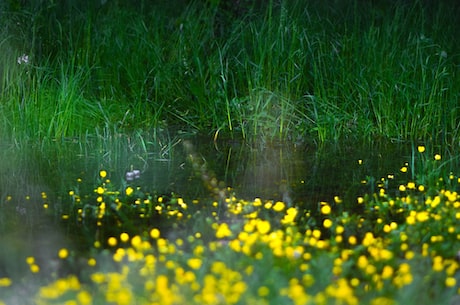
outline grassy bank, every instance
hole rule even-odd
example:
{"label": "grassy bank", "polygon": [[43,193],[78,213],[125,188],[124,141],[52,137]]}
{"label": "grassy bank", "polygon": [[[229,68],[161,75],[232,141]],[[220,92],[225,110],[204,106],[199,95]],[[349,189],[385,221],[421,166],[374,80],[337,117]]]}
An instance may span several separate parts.
{"label": "grassy bank", "polygon": [[442,1],[428,5],[422,1],[378,1],[374,2],[346,1],[334,6],[318,1],[272,1],[262,4],[245,2],[229,7],[210,1],[184,2],[179,11],[165,3],[126,5],[112,0],[98,6],[82,1],[69,1],[66,5],[57,3],[22,5],[12,0],[10,5],[3,5],[0,47],[1,53],[1,128],[3,136],[19,141],[31,139],[48,140],[65,137],[77,137],[106,128],[117,131],[175,128],[225,134],[240,138],[294,139],[312,138],[320,142],[350,137],[369,139],[380,137],[399,140],[426,139],[456,143],[458,139],[459,95],[458,46],[455,42],[459,15],[455,8]]}

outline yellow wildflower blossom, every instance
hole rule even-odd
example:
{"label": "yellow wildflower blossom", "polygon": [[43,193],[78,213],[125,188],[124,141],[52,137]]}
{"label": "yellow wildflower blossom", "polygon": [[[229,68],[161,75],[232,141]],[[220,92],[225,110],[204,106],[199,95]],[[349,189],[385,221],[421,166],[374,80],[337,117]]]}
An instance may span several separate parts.
{"label": "yellow wildflower blossom", "polygon": [[99,173],[99,174],[101,178],[105,178],[107,176],[107,172],[105,170],[101,170]]}
{"label": "yellow wildflower blossom", "polygon": [[216,233],[216,237],[219,238],[224,238],[228,237],[232,235],[232,233],[227,223],[221,223],[218,227]]}
{"label": "yellow wildflower blossom", "polygon": [[260,234],[266,234],[270,231],[271,225],[270,227],[270,222],[268,221],[263,220],[259,220],[257,223],[257,229]]}
{"label": "yellow wildflower blossom", "polygon": [[69,251],[65,248],[61,248],[58,252],[58,257],[61,259],[66,259],[68,256],[69,255]]}
{"label": "yellow wildflower blossom", "polygon": [[326,204],[327,205],[323,205],[321,208],[321,213],[324,215],[329,215],[331,212],[331,208],[330,206]]}
{"label": "yellow wildflower blossom", "polygon": [[131,196],[133,194],[134,190],[133,188],[129,186],[129,187],[126,188],[125,192],[127,196]]}
{"label": "yellow wildflower blossom", "polygon": [[191,258],[187,260],[187,265],[191,268],[196,270],[201,268],[202,264],[202,260],[199,258]]}
{"label": "yellow wildflower blossom", "polygon": [[11,279],[9,278],[3,277],[5,278],[0,278],[0,287],[9,287],[12,283]]}
{"label": "yellow wildflower blossom", "polygon": [[277,212],[278,212],[282,211],[285,207],[285,204],[282,202],[279,201],[275,203],[272,207],[273,210]]}

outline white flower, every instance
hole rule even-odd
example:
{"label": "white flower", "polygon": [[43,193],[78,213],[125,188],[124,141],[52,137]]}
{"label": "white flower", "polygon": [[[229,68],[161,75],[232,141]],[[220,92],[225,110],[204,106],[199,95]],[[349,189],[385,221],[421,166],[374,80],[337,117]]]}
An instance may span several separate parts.
{"label": "white flower", "polygon": [[28,64],[29,62],[29,56],[25,54],[21,55],[19,58],[18,56],[17,63],[19,64],[23,64],[21,63]]}

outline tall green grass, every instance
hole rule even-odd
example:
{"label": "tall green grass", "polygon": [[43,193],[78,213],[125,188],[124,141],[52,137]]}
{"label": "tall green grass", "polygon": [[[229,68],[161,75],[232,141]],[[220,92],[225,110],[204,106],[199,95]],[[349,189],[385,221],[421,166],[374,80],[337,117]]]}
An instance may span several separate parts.
{"label": "tall green grass", "polygon": [[[39,3],[11,6],[0,16],[3,29],[0,40],[2,81],[1,85],[2,131],[15,139],[53,139],[94,133],[96,129],[109,126],[120,133],[129,130],[191,129],[212,134],[226,134],[238,138],[296,140],[312,138],[320,142],[350,138],[370,140],[377,138],[397,140],[433,140],[451,143],[458,142],[459,93],[458,58],[459,50],[454,40],[459,20],[457,9],[441,1],[428,6],[422,1],[371,2],[347,1],[334,5],[319,1],[270,1],[257,5],[244,2],[238,7],[230,9],[218,1],[186,1],[179,9],[166,2],[144,3],[133,5],[110,1],[101,5],[74,1],[47,6]],[[30,55],[31,63],[18,65],[15,60],[23,54]]]}

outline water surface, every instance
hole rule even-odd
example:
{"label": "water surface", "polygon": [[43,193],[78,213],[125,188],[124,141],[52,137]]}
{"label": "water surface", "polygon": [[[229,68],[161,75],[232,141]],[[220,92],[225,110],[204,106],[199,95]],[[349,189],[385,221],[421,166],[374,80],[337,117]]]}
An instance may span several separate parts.
{"label": "water surface", "polygon": [[[115,234],[113,223],[103,229],[77,221],[72,214],[73,201],[68,192],[77,190],[82,194],[94,195],[94,190],[101,181],[99,170],[106,170],[111,184],[122,190],[129,186],[140,188],[155,197],[179,195],[187,202],[197,199],[211,204],[218,195],[212,188],[228,190],[226,194],[250,200],[259,197],[263,199],[282,200],[288,204],[314,210],[319,201],[333,202],[335,196],[339,196],[352,211],[358,195],[373,191],[377,181],[382,177],[399,173],[400,166],[411,161],[414,146],[388,143],[369,144],[343,143],[318,146],[313,144],[275,143],[262,143],[251,144],[230,140],[213,141],[212,137],[182,135],[160,140],[147,137],[125,136],[88,140],[85,144],[74,140],[59,141],[45,149],[32,146],[19,149],[11,145],[3,145],[0,172],[0,230],[2,234],[2,246],[0,252],[0,277],[25,272],[24,259],[31,253],[44,262],[43,266],[53,272],[53,263],[50,259],[62,246],[68,246],[84,253],[101,234],[106,235]],[[126,182],[126,173],[134,169],[140,170],[140,178]],[[156,219],[145,223],[159,225]],[[71,216],[63,219],[62,214]]]}

